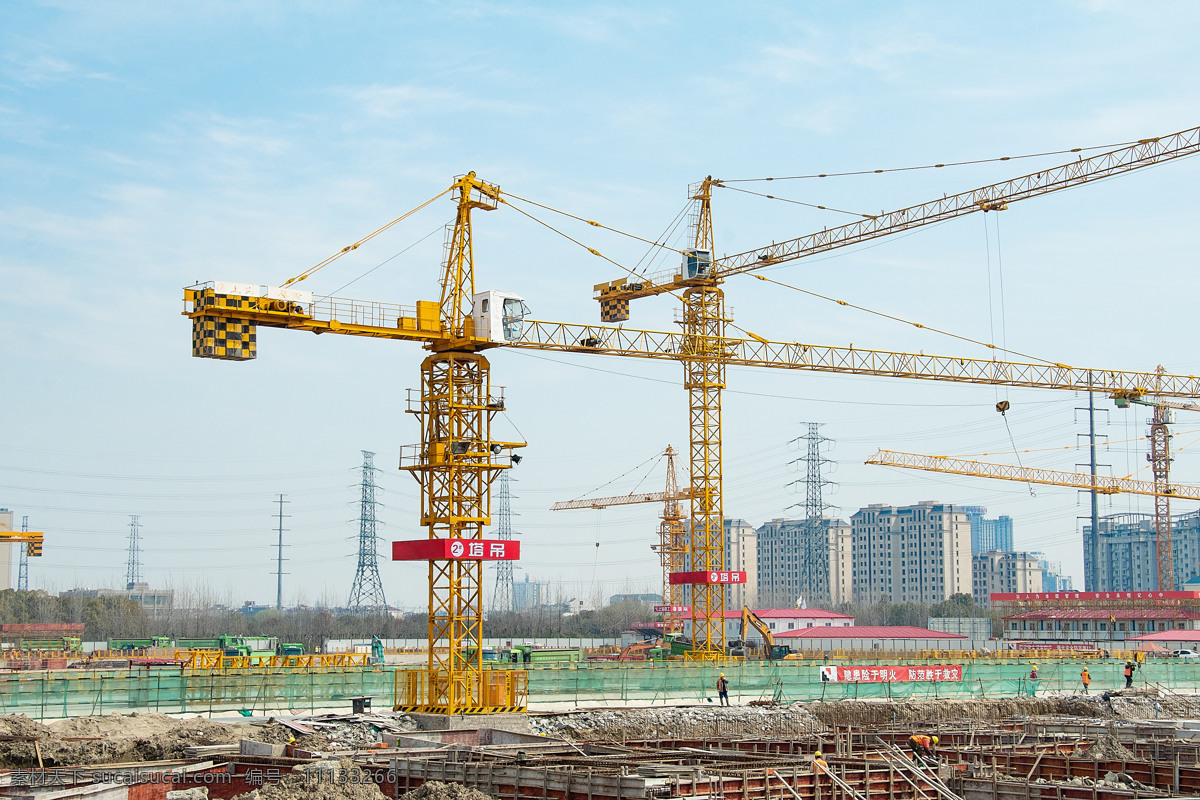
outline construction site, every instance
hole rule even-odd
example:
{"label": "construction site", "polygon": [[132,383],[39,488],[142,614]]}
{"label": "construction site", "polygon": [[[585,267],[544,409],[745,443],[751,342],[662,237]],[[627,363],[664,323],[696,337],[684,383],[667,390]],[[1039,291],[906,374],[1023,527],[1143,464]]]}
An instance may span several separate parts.
{"label": "construction site", "polygon": [[[306,653],[303,645],[246,637],[117,639],[84,654],[77,627],[6,629],[7,671],[0,675],[0,795],[29,798],[342,798],[403,797],[586,800],[669,797],[781,800],[1103,800],[1200,796],[1200,655],[1147,641],[1168,633],[1178,645],[1200,636],[1200,591],[1184,587],[1172,546],[1170,498],[1193,496],[1170,481],[1170,413],[1200,400],[1200,378],[1152,368],[1137,372],[772,341],[734,326],[724,303],[729,278],[968,215],[1006,210],[1011,204],[1200,153],[1200,128],[1072,158],[1067,164],[733,255],[715,255],[712,195],[723,183],[709,176],[690,188],[689,247],[671,250],[679,265],[659,274],[632,274],[594,286],[603,325],[537,321],[518,294],[476,288],[474,214],[522,202],[471,172],[413,211],[448,196],[455,206],[435,300],[396,304],[320,296],[297,285],[408,214],[276,287],[254,282],[203,281],[183,290],[194,357],[253,361],[264,329],[338,334],[410,343],[427,350],[408,408],[420,424],[421,443],[402,450],[399,464],[420,486],[422,537],[392,542],[391,558],[428,569],[428,634],[415,648]],[[853,616],[816,609],[757,609],[731,599],[749,580],[748,565],[730,563],[723,501],[722,392],[732,366],[1080,392],[1152,407],[1152,481],[1100,481],[1093,458],[1090,474],[1058,474],[882,451],[872,463],[1077,487],[1095,496],[1126,491],[1155,497],[1155,585],[1138,592],[1105,592],[1092,576],[1085,592],[992,592],[1000,635],[856,625]],[[664,490],[560,502],[555,510],[661,503],[656,549],[662,581],[661,605],[630,634],[637,640],[605,648],[496,647],[486,633],[484,566],[503,568],[521,558],[521,542],[509,534],[506,479],[527,442],[494,437],[491,424],[507,402],[492,380],[487,353],[498,348],[674,362],[683,368],[690,436],[681,470],[669,446]],[[383,595],[374,553],[372,454],[364,451],[361,550],[351,603]],[[678,334],[627,328],[632,300],[661,295],[682,301]],[[838,578],[809,551],[786,555],[807,562],[805,593],[828,600],[842,581],[864,597],[877,591],[864,577]],[[53,545],[51,533],[14,529],[10,519],[2,536],[35,557]],[[283,499],[280,495],[278,575],[282,583]],[[818,493],[805,506],[811,520],[824,509]],[[928,596],[945,601],[951,592],[929,582]],[[926,503],[915,514],[947,513]],[[1084,563],[1099,570],[1098,548]]]}

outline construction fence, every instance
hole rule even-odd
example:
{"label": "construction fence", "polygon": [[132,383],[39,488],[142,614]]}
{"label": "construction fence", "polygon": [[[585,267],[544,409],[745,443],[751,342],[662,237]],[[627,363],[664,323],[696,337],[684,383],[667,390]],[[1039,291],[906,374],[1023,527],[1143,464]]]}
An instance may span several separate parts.
{"label": "construction fence", "polygon": [[[991,663],[980,660],[966,662],[892,659],[864,659],[852,663],[836,662],[841,676],[851,669],[873,670],[876,674],[865,680],[822,680],[822,661],[655,662],[529,665],[529,703],[532,710],[552,704],[586,706],[599,703],[643,705],[663,703],[717,703],[716,680],[722,672],[727,677],[731,701],[743,704],[758,700],[783,702],[867,698],[886,699],[995,698],[1083,692],[1081,669],[1088,668],[1091,695],[1125,687],[1124,661],[1098,662],[1092,659],[1015,662],[1008,659]],[[1200,691],[1200,663],[1193,660],[1171,659],[1146,662],[1135,674],[1134,687],[1158,686],[1181,692]],[[937,667],[954,666],[961,680],[879,681],[880,666],[908,666],[937,674]],[[1036,665],[1038,678],[1031,681],[1030,672]]]}
{"label": "construction fence", "polygon": [[[1091,695],[1124,688],[1123,660],[983,661],[866,659],[836,662],[837,679],[822,680],[822,661],[638,662],[547,663],[526,665],[529,705],[532,710],[610,705],[717,703],[716,682],[720,672],[727,677],[731,701],[740,704],[763,700],[783,702],[864,698],[923,699],[958,698],[998,698],[1082,692],[1081,670],[1088,668]],[[258,715],[304,713],[350,706],[350,697],[372,696],[377,708],[389,708],[395,703],[396,668],[351,667],[261,668],[238,670],[188,670],[175,668],[112,670],[58,670],[17,672],[0,675],[0,713],[48,719],[139,710],[176,714],[209,714],[235,712]],[[1200,692],[1200,660],[1160,659],[1147,661],[1135,674],[1134,687],[1158,687],[1177,692]],[[914,675],[918,680],[885,680],[880,675]],[[952,667],[957,680],[946,680],[947,667]],[[881,668],[909,667],[919,673]],[[403,667],[400,671],[420,671],[420,667]],[[1039,679],[1029,679],[1034,665]],[[864,680],[845,679],[862,673]]]}
{"label": "construction fence", "polygon": [[194,671],[180,669],[80,671],[73,670],[25,672],[0,675],[0,714],[24,714],[37,720],[136,711],[206,715],[233,711],[253,715],[312,713],[319,709],[344,707],[350,711],[350,697],[375,696],[380,707],[391,708],[393,673],[376,669],[316,668],[312,669],[245,670],[240,672]]}

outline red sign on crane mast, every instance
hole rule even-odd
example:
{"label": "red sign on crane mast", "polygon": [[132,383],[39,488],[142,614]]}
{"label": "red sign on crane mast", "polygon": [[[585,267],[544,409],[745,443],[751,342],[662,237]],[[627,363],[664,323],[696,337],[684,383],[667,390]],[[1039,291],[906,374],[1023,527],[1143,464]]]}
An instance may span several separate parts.
{"label": "red sign on crane mast", "polygon": [[392,560],[401,561],[442,560],[519,560],[520,542],[513,540],[495,540],[451,538],[449,539],[428,539],[404,541],[394,541],[392,548]]}

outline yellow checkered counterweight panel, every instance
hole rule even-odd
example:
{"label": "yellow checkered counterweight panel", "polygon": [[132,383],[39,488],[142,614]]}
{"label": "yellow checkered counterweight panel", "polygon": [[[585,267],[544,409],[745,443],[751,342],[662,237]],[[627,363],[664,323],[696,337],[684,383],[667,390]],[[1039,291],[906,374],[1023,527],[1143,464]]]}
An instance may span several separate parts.
{"label": "yellow checkered counterweight panel", "polygon": [[630,318],[629,309],[629,299],[614,298],[612,299],[604,298],[600,300],[601,312],[601,320],[604,322],[617,322],[626,321]]}
{"label": "yellow checkered counterweight panel", "polygon": [[256,326],[254,322],[214,316],[193,317],[193,356],[229,360],[250,360],[256,357]]}

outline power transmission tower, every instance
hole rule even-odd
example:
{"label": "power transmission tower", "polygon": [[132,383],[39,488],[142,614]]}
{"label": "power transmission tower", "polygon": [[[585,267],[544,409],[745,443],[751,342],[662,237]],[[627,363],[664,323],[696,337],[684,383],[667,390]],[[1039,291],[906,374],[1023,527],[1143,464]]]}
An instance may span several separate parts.
{"label": "power transmission tower", "polygon": [[141,581],[140,542],[140,528],[138,515],[130,515],[130,528],[127,564],[127,589],[131,589]]}
{"label": "power transmission tower", "polygon": [[798,602],[803,599],[805,603],[825,604],[830,602],[832,596],[830,583],[831,549],[837,544],[830,541],[833,534],[824,518],[824,511],[832,506],[823,501],[823,488],[833,483],[823,477],[823,469],[834,462],[824,457],[821,452],[822,445],[833,441],[819,433],[820,423],[809,422],[807,426],[808,433],[793,441],[806,443],[806,455],[797,461],[806,464],[806,475],[804,482],[806,498],[804,503],[805,521],[798,547],[799,568],[798,573]]}
{"label": "power transmission tower", "polygon": [[[510,560],[501,560],[496,562],[496,580],[491,609],[492,612],[514,612],[513,585],[514,562]],[[512,497],[509,470],[502,470],[499,478],[497,535],[500,540],[509,540],[513,538],[511,502]]]}
{"label": "power transmission tower", "polygon": [[[28,591],[28,546],[22,543],[19,547],[18,591]],[[21,532],[28,532],[28,516],[23,516]]]}
{"label": "power transmission tower", "polygon": [[284,545],[283,542],[283,534],[285,530],[283,526],[283,518],[291,516],[283,514],[283,505],[291,502],[284,499],[285,495],[281,493],[278,498],[277,502],[279,506],[278,515],[278,537],[277,560],[277,589],[276,610],[282,610],[282,578],[284,574],[282,567],[283,558],[282,554]]}
{"label": "power transmission tower", "polygon": [[375,474],[376,469],[373,465],[374,452],[363,450],[362,472],[358,563],[348,602],[348,609],[360,612],[376,611],[386,614],[387,605],[378,566]]}

